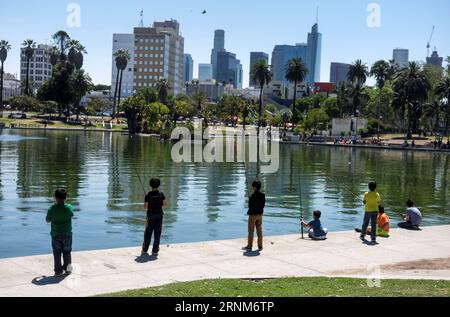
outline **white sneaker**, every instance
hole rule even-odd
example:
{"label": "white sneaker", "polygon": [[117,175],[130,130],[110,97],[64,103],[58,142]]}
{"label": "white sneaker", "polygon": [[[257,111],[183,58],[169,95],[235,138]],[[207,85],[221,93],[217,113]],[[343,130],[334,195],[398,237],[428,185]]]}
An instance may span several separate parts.
{"label": "white sneaker", "polygon": [[66,269],[66,271],[65,269],[66,274],[71,274],[73,272],[73,268],[71,264],[69,264]]}

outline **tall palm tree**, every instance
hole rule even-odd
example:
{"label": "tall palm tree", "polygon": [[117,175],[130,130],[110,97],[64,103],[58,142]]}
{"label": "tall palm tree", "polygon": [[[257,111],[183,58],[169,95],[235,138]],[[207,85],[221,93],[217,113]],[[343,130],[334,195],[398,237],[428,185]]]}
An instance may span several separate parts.
{"label": "tall palm tree", "polygon": [[289,82],[294,84],[294,91],[292,107],[292,122],[293,124],[292,129],[294,129],[294,126],[297,122],[299,118],[298,117],[296,106],[297,92],[297,85],[305,80],[306,76],[308,75],[309,71],[307,67],[300,58],[295,58],[290,60],[286,66],[286,72],[285,77]]}
{"label": "tall palm tree", "polygon": [[67,43],[70,39],[70,37],[65,31],[59,30],[61,31],[56,32],[52,37],[58,44],[60,48],[60,56],[61,60],[65,60],[66,56],[65,57],[65,52],[67,47]]}
{"label": "tall palm tree", "polygon": [[160,103],[167,104],[167,100],[169,93],[169,92],[171,89],[170,83],[167,79],[163,78],[161,78],[157,81],[156,86],[158,93]]}
{"label": "tall palm tree", "polygon": [[25,89],[25,93],[26,95],[30,95],[29,81],[29,75],[30,61],[34,54],[34,50],[36,46],[36,43],[31,39],[26,39],[22,44],[22,45],[25,49],[25,56],[27,61],[26,78]]}
{"label": "tall palm tree", "polygon": [[74,65],[77,70],[81,69],[83,65],[84,59],[84,58],[83,54],[87,54],[87,52],[85,48],[79,41],[72,39],[67,42],[67,48],[69,49],[68,58],[69,62]]}
{"label": "tall palm tree", "polygon": [[[125,70],[128,64],[128,62],[131,57],[128,50],[123,49],[119,49],[116,53],[114,53],[115,60],[117,71],[116,84],[114,97],[113,110],[113,118],[115,118],[117,112],[117,108],[120,107],[121,90],[122,80],[123,71]],[[117,102],[116,100],[117,97]]]}
{"label": "tall palm tree", "polygon": [[259,131],[261,124],[262,116],[262,112],[263,92],[264,86],[268,85],[272,80],[272,74],[270,68],[264,59],[260,59],[253,65],[252,70],[252,77],[254,82],[259,85],[260,89],[259,103],[258,116],[258,137],[259,135]]}
{"label": "tall palm tree", "polygon": [[8,52],[11,48],[11,46],[8,41],[2,40],[0,42],[0,60],[1,64],[0,73],[0,111],[3,111],[3,91],[4,71],[4,62],[5,62],[7,58]]}
{"label": "tall palm tree", "polygon": [[393,88],[400,101],[400,106],[403,102],[403,112],[406,112],[407,120],[407,128],[406,139],[412,139],[412,126],[414,115],[421,111],[422,103],[428,98],[431,87],[431,83],[420,65],[416,62],[410,62],[409,65],[400,72],[394,81]]}
{"label": "tall palm tree", "polygon": [[447,71],[449,77],[450,75],[450,56],[447,56],[445,60],[447,64]]}
{"label": "tall palm tree", "polygon": [[59,48],[55,46],[53,47],[52,47],[49,53],[49,61],[52,66],[52,78],[53,76],[55,67],[58,62],[60,54],[58,49]]}
{"label": "tall palm tree", "polygon": [[245,132],[247,123],[247,118],[249,117],[251,109],[251,105],[249,101],[247,99],[241,98],[239,106],[240,107],[240,111],[242,115],[243,119],[243,129]]}
{"label": "tall palm tree", "polygon": [[355,85],[362,85],[366,83],[367,78],[369,75],[369,71],[367,65],[360,60],[359,59],[354,62],[354,63],[350,65],[348,73],[348,80],[354,84]]}
{"label": "tall palm tree", "polygon": [[450,126],[450,77],[448,76],[444,79],[437,85],[435,93],[438,95],[441,100],[445,100],[446,99],[445,105],[446,111],[446,133],[448,141],[450,141],[450,130],[449,132]]}
{"label": "tall palm tree", "polygon": [[[384,88],[386,80],[390,79],[390,74],[391,68],[388,62],[387,62],[383,60],[378,60],[380,61],[375,62],[370,71],[370,75],[374,77],[375,77],[377,84],[378,89],[382,90]],[[381,114],[380,105],[380,101],[379,99],[381,95],[380,93],[377,103],[377,126],[378,124],[377,132],[377,136],[379,140],[380,138],[380,118]]]}

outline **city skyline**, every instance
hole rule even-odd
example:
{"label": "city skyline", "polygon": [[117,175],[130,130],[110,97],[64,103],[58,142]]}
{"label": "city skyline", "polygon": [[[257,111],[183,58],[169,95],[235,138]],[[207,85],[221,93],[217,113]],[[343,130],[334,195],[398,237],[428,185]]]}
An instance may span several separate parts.
{"label": "city skyline", "polygon": [[[111,62],[108,58],[112,49],[111,40],[113,33],[126,33],[134,27],[138,26],[140,19],[139,12],[144,9],[144,23],[146,27],[157,20],[178,19],[185,42],[185,52],[189,52],[195,61],[193,78],[197,77],[198,63],[209,62],[215,29],[224,29],[227,35],[226,44],[227,50],[237,54],[244,68],[244,87],[248,87],[248,77],[246,73],[250,66],[250,52],[255,51],[272,52],[275,45],[291,44],[303,42],[316,18],[316,7],[320,7],[319,24],[323,39],[321,71],[320,77],[321,81],[328,81],[331,62],[350,63],[359,58],[370,66],[378,59],[392,59],[392,49],[400,47],[410,50],[410,60],[426,61],[426,45],[433,25],[437,26],[431,46],[436,46],[440,56],[450,56],[450,44],[446,39],[450,24],[446,16],[450,8],[448,1],[434,0],[432,5],[428,2],[420,0],[412,1],[378,1],[381,8],[381,28],[371,28],[365,23],[370,13],[366,11],[369,1],[351,0],[345,3],[332,3],[322,0],[303,2],[286,1],[293,7],[288,11],[269,7],[268,3],[251,1],[222,4],[215,4],[208,1],[196,1],[193,5],[178,1],[149,4],[143,1],[136,1],[131,4],[107,3],[101,0],[94,3],[83,0],[78,2],[81,8],[81,28],[68,28],[66,24],[67,15],[65,2],[50,0],[38,4],[26,2],[27,10],[23,10],[23,1],[5,4],[3,8],[5,18],[1,21],[2,29],[8,29],[0,38],[9,41],[13,47],[5,64],[5,72],[20,74],[20,43],[27,38],[31,38],[40,44],[51,43],[51,35],[60,29],[64,29],[74,38],[80,41],[87,47],[88,53],[85,62],[85,67],[95,83],[110,84],[111,78]],[[260,31],[248,27],[248,8],[252,8],[252,15],[267,20],[265,30]],[[44,13],[53,17],[50,23],[42,24],[40,18]],[[97,18],[105,7],[109,8],[107,18]],[[208,9],[208,14],[200,15],[201,9]],[[236,10],[235,3],[242,10]]]}

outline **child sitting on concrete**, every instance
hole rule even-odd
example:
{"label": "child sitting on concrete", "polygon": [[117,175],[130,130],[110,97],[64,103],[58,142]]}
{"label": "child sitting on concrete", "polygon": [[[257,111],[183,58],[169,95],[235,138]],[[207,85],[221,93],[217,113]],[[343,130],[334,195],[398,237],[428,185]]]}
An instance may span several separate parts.
{"label": "child sitting on concrete", "polygon": [[310,228],[309,233],[309,237],[314,240],[326,240],[328,231],[326,228],[323,228],[320,220],[321,216],[321,211],[314,211],[313,215],[314,219],[311,222],[307,223],[302,219],[301,221],[301,225],[307,228]]}

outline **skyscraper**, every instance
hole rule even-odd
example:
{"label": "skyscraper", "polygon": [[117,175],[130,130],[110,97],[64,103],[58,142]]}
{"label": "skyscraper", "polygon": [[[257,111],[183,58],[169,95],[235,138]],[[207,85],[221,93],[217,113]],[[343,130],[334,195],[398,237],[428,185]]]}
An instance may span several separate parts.
{"label": "skyscraper", "polygon": [[393,50],[393,58],[394,62],[400,66],[402,68],[408,66],[409,62],[409,50],[407,49],[399,49],[399,48]]}
{"label": "skyscraper", "polygon": [[263,52],[251,52],[250,55],[250,62],[249,81],[249,86],[254,88],[255,84],[253,80],[252,71],[253,67],[259,60],[263,60],[266,61],[266,64],[269,64],[269,55]]}
{"label": "skyscraper", "polygon": [[306,62],[309,73],[307,77],[307,81],[310,86],[316,82],[320,82],[321,64],[322,37],[322,35],[319,31],[318,22],[312,28],[311,33],[308,33],[307,52],[307,57]]}
{"label": "skyscraper", "polygon": [[215,33],[214,42],[214,46],[212,50],[211,57],[211,62],[213,69],[213,78],[216,79],[217,75],[217,62],[218,54],[221,52],[225,52],[225,31],[223,30],[216,30]]}
{"label": "skyscraper", "polygon": [[199,64],[199,72],[198,79],[202,81],[206,80],[210,80],[213,79],[213,68],[211,64]]}
{"label": "skyscraper", "polygon": [[184,82],[190,82],[193,78],[193,69],[194,65],[192,57],[190,54],[184,54]]}
{"label": "skyscraper", "polygon": [[216,80],[221,83],[232,84],[234,88],[242,88],[242,80],[243,76],[242,65],[238,59],[236,59],[236,54],[228,52],[219,52],[217,56],[217,76]]}
{"label": "skyscraper", "polygon": [[303,43],[304,44],[298,44],[294,46],[290,45],[277,45],[274,49],[272,55],[272,59],[271,66],[272,64],[273,81],[281,81],[285,83],[285,86],[288,86],[288,82],[285,78],[286,66],[291,59],[296,58],[300,58],[305,64],[307,57],[307,45]]}
{"label": "skyscraper", "polygon": [[343,82],[347,81],[348,77],[348,73],[350,65],[349,64],[332,62],[331,64],[330,71],[330,82],[335,84],[336,86]]}

